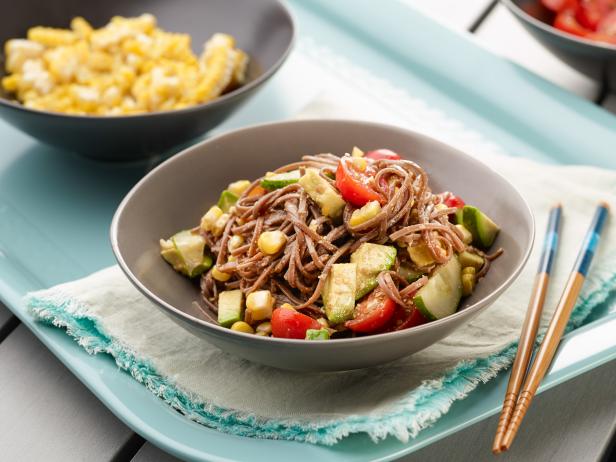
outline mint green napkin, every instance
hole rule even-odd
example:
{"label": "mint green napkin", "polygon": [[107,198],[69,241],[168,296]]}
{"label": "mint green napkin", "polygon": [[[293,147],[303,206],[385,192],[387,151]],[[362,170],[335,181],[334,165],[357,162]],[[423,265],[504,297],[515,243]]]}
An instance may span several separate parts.
{"label": "mint green napkin", "polygon": [[[392,435],[405,442],[445,414],[453,402],[467,396],[480,382],[488,381],[511,363],[530,292],[541,245],[537,245],[523,274],[492,307],[442,341],[421,352],[388,365],[352,372],[308,374],[277,370],[253,364],[227,354],[181,329],[134,289],[116,266],[79,280],[28,295],[27,302],[34,318],[65,329],[88,353],[113,355],[118,365],[165,402],[196,422],[236,435],[331,444],[352,433],[364,432],[376,440]],[[553,287],[548,297],[542,325],[549,319],[598,200],[607,200],[616,210],[616,172],[587,167],[549,166],[507,156],[497,147],[413,97],[324,50],[303,49],[301,57],[307,73],[317,70],[325,91],[302,111],[301,117],[359,117],[411,127],[447,141],[475,155],[513,182],[528,200],[538,223],[537,242],[541,242],[550,204],[563,202],[564,222],[557,267],[552,277]],[[616,286],[616,227],[608,225],[569,327],[576,327]]]}

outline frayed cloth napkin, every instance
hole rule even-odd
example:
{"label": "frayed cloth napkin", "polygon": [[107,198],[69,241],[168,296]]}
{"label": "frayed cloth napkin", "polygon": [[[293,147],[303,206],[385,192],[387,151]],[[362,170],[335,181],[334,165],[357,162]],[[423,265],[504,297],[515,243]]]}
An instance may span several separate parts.
{"label": "frayed cloth napkin", "polygon": [[[392,435],[403,441],[413,437],[447,412],[454,401],[465,398],[480,382],[488,381],[511,363],[535,273],[549,207],[558,201],[564,205],[564,221],[558,258],[542,322],[544,327],[551,314],[598,201],[605,200],[616,210],[616,172],[587,167],[541,165],[527,160],[505,156],[494,146],[399,90],[394,90],[385,82],[367,82],[359,72],[351,72],[357,85],[330,71],[319,73],[329,89],[304,109],[302,117],[356,117],[360,114],[370,114],[367,118],[417,129],[455,144],[478,157],[514,183],[531,205],[537,221],[537,243],[529,262],[519,279],[489,309],[442,341],[417,354],[380,367],[340,373],[298,373],[267,368],[233,357],[184,331],[141,295],[124,276],[118,267],[108,268],[82,279],[28,295],[27,302],[34,318],[65,329],[90,354],[106,353],[114,357],[118,365],[169,405],[196,422],[236,435],[301,441],[331,445],[351,433],[366,432],[374,441]],[[569,327],[579,326],[593,308],[600,304],[616,286],[616,227],[608,225]]]}

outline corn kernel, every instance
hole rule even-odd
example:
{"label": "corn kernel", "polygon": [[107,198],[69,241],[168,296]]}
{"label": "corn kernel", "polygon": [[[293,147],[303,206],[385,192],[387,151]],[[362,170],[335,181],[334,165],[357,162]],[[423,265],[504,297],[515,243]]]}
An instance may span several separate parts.
{"label": "corn kernel", "polygon": [[352,156],[351,161],[355,168],[356,169],[361,172],[365,171],[367,167],[367,161],[365,158],[361,157],[353,157]]}
{"label": "corn kernel", "polygon": [[439,203],[434,206],[434,209],[437,211],[443,210],[448,208],[450,207],[446,207],[448,206],[442,203]]}
{"label": "corn kernel", "polygon": [[464,267],[462,270],[462,274],[467,274],[474,275],[476,274],[476,270],[474,267],[470,266],[468,267]]}
{"label": "corn kernel", "polygon": [[211,231],[214,227],[218,219],[223,215],[223,211],[217,206],[212,206],[204,216],[202,217],[200,225],[201,230],[206,231]]}
{"label": "corn kernel", "polygon": [[223,213],[216,221],[212,229],[212,233],[216,236],[220,236],[223,232],[226,225],[231,215],[227,213]]}
{"label": "corn kernel", "polygon": [[259,249],[266,255],[274,255],[280,251],[285,245],[287,241],[287,236],[282,232],[277,230],[273,231],[264,232],[259,236],[257,244]]}
{"label": "corn kernel", "polygon": [[262,334],[266,335],[270,335],[272,332],[272,327],[271,322],[267,321],[265,321],[256,326],[256,331],[257,335]]}
{"label": "corn kernel", "polygon": [[353,227],[357,226],[377,216],[381,211],[381,207],[378,201],[371,201],[359,209],[358,209],[353,212],[349,221],[349,225]]}
{"label": "corn kernel", "polygon": [[244,239],[242,236],[238,235],[233,235],[229,240],[227,246],[229,252],[231,252],[236,249],[240,247],[244,243]]}
{"label": "corn kernel", "polygon": [[295,312],[295,309],[291,304],[287,303],[283,303],[280,308],[294,310]]}
{"label": "corn kernel", "polygon": [[462,295],[467,296],[471,295],[474,290],[476,281],[475,276],[471,274],[463,274],[462,277]]}
{"label": "corn kernel", "polygon": [[89,22],[82,17],[76,17],[71,20],[70,26],[73,31],[81,38],[88,38],[93,31],[93,29]]}
{"label": "corn kernel", "polygon": [[243,321],[237,321],[232,325],[230,329],[234,331],[252,334],[254,333],[254,329],[247,323]]}
{"label": "corn kernel", "polygon": [[219,271],[217,267],[215,266],[214,266],[211,271],[212,277],[216,280],[221,282],[225,282],[229,280],[231,278],[231,274]]}
{"label": "corn kernel", "polygon": [[351,155],[352,157],[357,158],[363,158],[364,156],[364,152],[360,149],[357,147],[353,147],[353,149]]}
{"label": "corn kernel", "polygon": [[247,180],[240,180],[229,184],[227,188],[228,190],[237,196],[240,197],[246,189],[250,186],[251,182]]}
{"label": "corn kernel", "polygon": [[318,318],[317,321],[321,326],[325,328],[330,328],[329,323],[326,318],[320,317],[322,318]]}
{"label": "corn kernel", "polygon": [[261,290],[250,293],[246,299],[245,321],[251,323],[271,318],[273,307],[275,300],[269,290]]}
{"label": "corn kernel", "polygon": [[27,35],[29,40],[40,43],[45,46],[52,47],[71,44],[77,40],[77,36],[70,30],[38,26],[29,29]]}

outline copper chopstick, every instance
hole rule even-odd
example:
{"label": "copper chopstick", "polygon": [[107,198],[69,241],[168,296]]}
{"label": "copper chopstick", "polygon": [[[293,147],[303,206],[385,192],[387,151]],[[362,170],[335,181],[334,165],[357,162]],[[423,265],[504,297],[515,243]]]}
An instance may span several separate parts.
{"label": "copper chopstick", "polygon": [[508,427],[501,443],[501,450],[507,450],[511,445],[534,396],[551,363],[563,334],[587,274],[609,211],[608,203],[602,202],[598,206],[577,258],[576,262],[549,325],[544,338],[540,346],[535,359],[529,370]]}
{"label": "copper chopstick", "polygon": [[557,250],[562,210],[562,206],[558,204],[550,210],[547,228],[544,240],[543,248],[529,303],[520,336],[517,353],[514,361],[503,404],[492,449],[493,453],[497,454],[501,452],[501,443],[514,410],[522,383],[529,364],[535,341],[549,282],[549,277]]}

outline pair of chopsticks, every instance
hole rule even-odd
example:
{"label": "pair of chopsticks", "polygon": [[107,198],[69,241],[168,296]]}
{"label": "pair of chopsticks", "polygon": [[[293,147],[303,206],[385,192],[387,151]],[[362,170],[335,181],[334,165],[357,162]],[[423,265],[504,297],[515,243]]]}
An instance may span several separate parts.
{"label": "pair of chopsticks", "polygon": [[548,287],[549,279],[557,249],[562,209],[560,204],[551,209],[542,253],[530,301],[521,332],[518,349],[514,362],[497,428],[492,450],[496,454],[508,450],[511,445],[534,396],[551,363],[563,334],[585,279],[608,214],[608,204],[602,201],[597,208],[571,273],[532,365],[529,367],[530,360]]}

